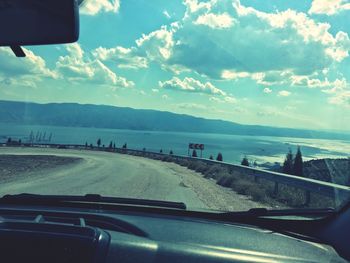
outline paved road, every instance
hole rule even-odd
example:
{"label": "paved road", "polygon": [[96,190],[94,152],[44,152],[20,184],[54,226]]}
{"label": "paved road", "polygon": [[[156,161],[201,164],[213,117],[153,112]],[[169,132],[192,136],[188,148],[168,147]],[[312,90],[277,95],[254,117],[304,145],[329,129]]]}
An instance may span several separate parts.
{"label": "paved road", "polygon": [[55,155],[79,157],[84,159],[77,164],[71,164],[65,169],[59,168],[51,170],[49,177],[46,171],[39,171],[36,176],[8,183],[2,183],[0,186],[0,195],[20,193],[55,194],[64,194],[78,195],[92,193],[96,193],[107,196],[142,198],[173,201],[181,201],[186,203],[190,208],[208,208],[192,189],[183,185],[181,176],[174,171],[170,172],[166,165],[161,162],[127,155],[114,154],[103,152],[68,150],[44,149],[38,149],[0,148],[0,154],[28,154]]}

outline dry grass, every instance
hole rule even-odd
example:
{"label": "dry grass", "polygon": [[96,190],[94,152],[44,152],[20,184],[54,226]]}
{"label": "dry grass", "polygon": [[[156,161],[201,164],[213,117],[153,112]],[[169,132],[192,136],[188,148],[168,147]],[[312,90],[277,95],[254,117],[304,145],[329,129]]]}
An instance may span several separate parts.
{"label": "dry grass", "polygon": [[335,207],[334,199],[311,193],[311,200],[309,204],[305,204],[306,200],[306,194],[304,190],[299,189],[285,185],[279,185],[279,190],[276,195],[274,191],[274,182],[262,179],[256,180],[252,175],[239,173],[237,171],[231,170],[218,164],[212,164],[206,163],[200,160],[188,160],[168,155],[161,156],[154,154],[148,154],[140,155],[149,158],[169,162],[173,162],[202,174],[206,178],[215,180],[217,184],[231,189],[239,194],[249,196],[252,200],[272,206],[293,207],[297,208],[304,207],[320,208],[331,207]]}

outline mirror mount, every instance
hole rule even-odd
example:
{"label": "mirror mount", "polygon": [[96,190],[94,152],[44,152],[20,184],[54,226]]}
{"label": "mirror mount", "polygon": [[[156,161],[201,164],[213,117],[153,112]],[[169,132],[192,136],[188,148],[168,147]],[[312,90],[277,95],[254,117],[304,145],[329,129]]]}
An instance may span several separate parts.
{"label": "mirror mount", "polygon": [[10,46],[11,49],[16,56],[17,57],[26,57],[26,55],[24,51],[21,46],[16,45],[14,46]]}

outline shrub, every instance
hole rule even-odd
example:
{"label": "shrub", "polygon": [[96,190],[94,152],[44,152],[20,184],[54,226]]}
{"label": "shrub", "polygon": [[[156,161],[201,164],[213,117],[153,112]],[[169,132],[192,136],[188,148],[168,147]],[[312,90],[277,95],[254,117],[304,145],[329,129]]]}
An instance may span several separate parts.
{"label": "shrub", "polygon": [[189,161],[188,166],[187,167],[192,170],[195,170],[197,166],[196,162],[197,163],[196,161]]}
{"label": "shrub", "polygon": [[208,168],[207,164],[203,162],[196,162],[196,166],[195,171],[200,173],[204,174],[205,172]]}
{"label": "shrub", "polygon": [[214,164],[216,165],[209,165],[207,170],[204,172],[204,176],[207,178],[211,178],[215,176],[215,174],[217,174],[221,171],[223,171],[223,169],[220,165]]}
{"label": "shrub", "polygon": [[238,193],[239,194],[246,195],[249,187],[250,187],[252,183],[248,181],[244,180],[238,180],[232,185],[232,189]]}
{"label": "shrub", "polygon": [[232,186],[236,179],[233,175],[229,174],[227,175],[226,173],[226,175],[221,177],[220,179],[219,177],[217,184],[218,184],[225,187],[232,187]]}
{"label": "shrub", "polygon": [[178,162],[179,165],[186,167],[188,167],[189,163],[189,161],[184,159],[179,159]]}
{"label": "shrub", "polygon": [[170,156],[164,156],[160,158],[163,162],[172,162],[173,160],[174,159]]}
{"label": "shrub", "polygon": [[253,200],[256,201],[262,202],[266,202],[268,198],[266,193],[265,189],[262,188],[258,185],[250,185],[247,190],[247,194],[252,197]]}

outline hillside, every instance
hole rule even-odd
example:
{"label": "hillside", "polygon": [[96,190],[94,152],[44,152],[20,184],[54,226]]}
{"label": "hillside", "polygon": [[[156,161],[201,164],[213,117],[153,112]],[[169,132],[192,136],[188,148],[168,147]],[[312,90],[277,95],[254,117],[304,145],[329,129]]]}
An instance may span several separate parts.
{"label": "hillside", "polygon": [[350,159],[321,159],[317,160],[311,160],[304,163],[304,173],[306,177],[324,181],[328,182],[332,182],[337,184],[346,185],[350,186]]}
{"label": "hillside", "polygon": [[291,137],[314,138],[337,139],[350,139],[350,135],[320,131],[284,128],[250,125],[243,125],[226,121],[205,119],[192,116],[153,110],[144,110],[121,107],[99,105],[68,103],[57,103],[43,104],[19,102],[7,101],[0,101],[0,123],[30,124],[59,126],[78,127],[86,127],[139,130],[189,132],[216,133],[244,135],[275,136]]}

